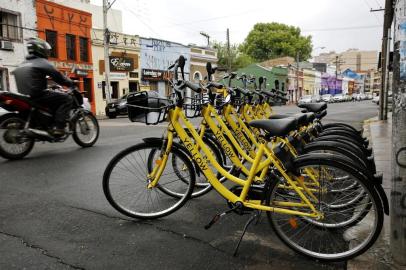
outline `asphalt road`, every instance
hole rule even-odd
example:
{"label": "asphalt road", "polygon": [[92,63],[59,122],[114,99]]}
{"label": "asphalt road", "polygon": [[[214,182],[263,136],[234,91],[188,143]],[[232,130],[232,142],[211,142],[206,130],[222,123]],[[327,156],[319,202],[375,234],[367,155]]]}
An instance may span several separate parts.
{"label": "asphalt road", "polygon": [[[10,162],[0,158],[0,269],[264,269],[345,269],[345,263],[333,264],[324,264],[306,259],[290,250],[278,240],[270,228],[264,215],[258,224],[250,227],[242,243],[237,257],[232,256],[235,245],[249,216],[228,215],[209,230],[202,228],[211,220],[214,215],[227,209],[224,200],[213,191],[205,196],[188,202],[182,209],[167,217],[153,221],[133,220],[119,214],[107,203],[102,190],[102,174],[109,160],[121,150],[140,141],[143,137],[160,136],[163,130],[163,126],[147,126],[131,123],[125,117],[112,120],[100,120],[101,135],[97,144],[92,148],[82,149],[74,144],[72,140],[59,144],[37,144],[31,154],[21,161]],[[368,101],[362,102],[335,104],[329,105],[326,121],[341,121],[360,127],[363,120],[377,115],[377,106]],[[300,112],[294,105],[274,108],[276,112],[287,113]]]}

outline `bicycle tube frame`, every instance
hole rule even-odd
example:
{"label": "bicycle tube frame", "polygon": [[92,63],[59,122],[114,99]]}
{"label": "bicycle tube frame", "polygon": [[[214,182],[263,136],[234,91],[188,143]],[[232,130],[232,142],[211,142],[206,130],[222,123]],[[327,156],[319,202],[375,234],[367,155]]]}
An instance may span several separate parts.
{"label": "bicycle tube frame", "polygon": [[[278,164],[274,164],[277,169],[281,169],[282,174],[297,193],[302,199],[304,203],[286,202],[279,202],[279,204],[284,206],[309,208],[311,212],[304,212],[271,206],[262,205],[260,202],[253,200],[246,200],[249,189],[256,175],[261,171],[261,177],[265,177],[273,160],[269,158],[264,161],[260,161],[264,155],[265,145],[259,145],[258,153],[249,171],[248,179],[244,180],[236,177],[229,173],[219,165],[211,152],[206,146],[193,126],[183,113],[182,108],[177,107],[169,111],[169,118],[171,122],[168,129],[167,138],[168,142],[163,155],[167,155],[170,151],[171,140],[173,140],[173,132],[177,134],[207,179],[213,186],[224,198],[233,203],[240,202],[245,206],[250,208],[267,211],[286,214],[313,217],[320,217],[314,206]],[[241,194],[238,196],[233,193],[220,182],[206,162],[209,161],[223,176],[243,187]],[[164,158],[157,167],[165,167],[168,159]],[[153,186],[157,184],[159,177],[157,177],[149,184]],[[205,155],[204,159],[196,146],[198,145]],[[181,123],[188,129],[193,138],[190,137]],[[158,172],[164,169],[157,169]],[[258,169],[262,166],[262,170]]]}

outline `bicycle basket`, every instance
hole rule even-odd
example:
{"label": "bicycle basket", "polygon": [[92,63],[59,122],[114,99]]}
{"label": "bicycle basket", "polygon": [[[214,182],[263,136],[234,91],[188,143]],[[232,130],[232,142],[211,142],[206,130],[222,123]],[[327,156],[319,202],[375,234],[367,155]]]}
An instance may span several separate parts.
{"label": "bicycle basket", "polygon": [[166,121],[168,108],[169,109],[172,104],[170,100],[165,98],[159,97],[156,92],[150,92],[147,91],[130,94],[128,95],[127,100],[128,117],[130,121],[135,122],[140,122],[144,123],[148,125],[155,125],[162,122]]}
{"label": "bicycle basket", "polygon": [[184,107],[185,114],[187,118],[193,118],[197,117],[201,115],[202,103],[202,99],[201,95],[196,95],[193,97],[186,97],[184,100],[183,109]]}

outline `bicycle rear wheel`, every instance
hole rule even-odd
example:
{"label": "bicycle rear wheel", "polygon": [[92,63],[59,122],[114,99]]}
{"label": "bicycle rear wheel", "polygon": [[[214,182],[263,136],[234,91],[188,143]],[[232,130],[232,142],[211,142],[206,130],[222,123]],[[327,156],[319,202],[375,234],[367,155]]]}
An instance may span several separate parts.
{"label": "bicycle rear wheel", "polygon": [[[148,188],[149,181],[148,176],[152,169],[148,160],[151,153],[160,152],[161,148],[161,144],[157,143],[147,143],[143,142],[128,148],[117,154],[109,163],[104,173],[103,180],[103,190],[108,201],[116,210],[125,215],[130,217],[142,219],[153,219],[169,215],[184,205],[192,193],[195,182],[194,168],[189,158],[180,151],[173,148],[169,154],[168,163],[174,155],[178,161],[183,163],[182,177],[179,177],[173,170],[171,165],[167,164],[162,174],[156,187]],[[169,196],[163,191],[170,190],[180,196]]]}
{"label": "bicycle rear wheel", "polygon": [[[326,261],[338,261],[347,260],[361,254],[373,245],[380,233],[383,223],[383,208],[379,197],[375,190],[365,178],[347,165],[335,161],[330,157],[319,154],[315,157],[308,156],[296,164],[298,172],[303,172],[307,169],[323,169],[329,172],[340,171],[352,178],[347,180],[356,182],[357,189],[348,191],[348,193],[329,193],[331,179],[324,178],[323,173],[319,174],[320,191],[317,195],[319,202],[313,203],[317,210],[324,214],[324,218],[318,220],[291,215],[267,212],[268,217],[271,225],[280,239],[291,248],[301,254],[314,259]],[[279,201],[299,202],[299,198],[279,185],[280,178],[272,184],[266,201],[267,205],[274,205]],[[335,208],[328,205],[337,204],[341,201],[346,204],[359,192],[360,187],[364,196],[343,208]],[[288,209],[305,211],[305,208],[291,207],[284,207]]]}

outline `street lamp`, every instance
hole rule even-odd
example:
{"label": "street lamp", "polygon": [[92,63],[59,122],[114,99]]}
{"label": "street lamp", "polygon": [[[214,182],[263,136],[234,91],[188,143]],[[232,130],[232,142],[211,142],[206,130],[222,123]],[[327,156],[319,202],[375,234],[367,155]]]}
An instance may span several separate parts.
{"label": "street lamp", "polygon": [[200,34],[205,37],[207,38],[207,47],[210,47],[210,36],[205,32],[201,31]]}

